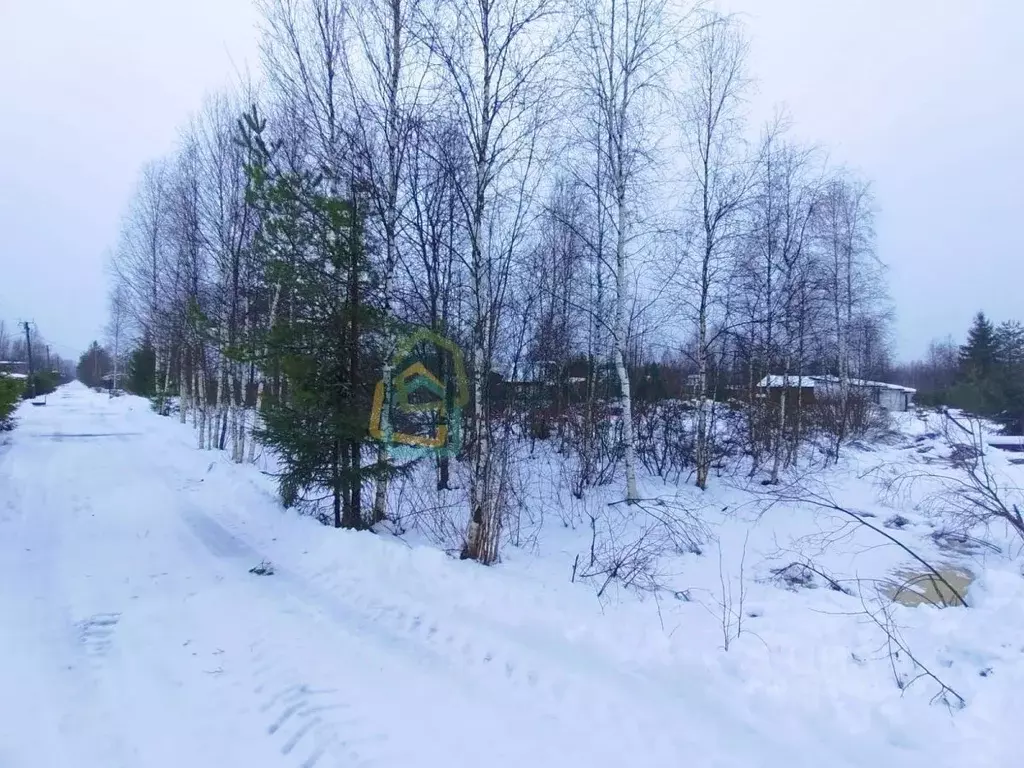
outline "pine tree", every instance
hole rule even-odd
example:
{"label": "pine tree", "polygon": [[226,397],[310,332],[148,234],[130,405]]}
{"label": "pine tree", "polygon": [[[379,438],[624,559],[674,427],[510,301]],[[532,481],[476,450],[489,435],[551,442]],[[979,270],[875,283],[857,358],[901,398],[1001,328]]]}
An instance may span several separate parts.
{"label": "pine tree", "polygon": [[1006,321],[1001,323],[995,332],[999,365],[999,380],[1001,387],[1001,409],[997,417],[1004,427],[1018,434],[1024,433],[1024,327],[1018,321]]}
{"label": "pine tree", "polygon": [[129,358],[126,385],[127,390],[134,394],[145,397],[153,397],[156,393],[156,354],[154,349],[146,338],[140,346],[133,350]]}
{"label": "pine tree", "polygon": [[1004,412],[1007,406],[1008,378],[1006,368],[1003,364],[1004,351],[996,330],[983,312],[978,312],[968,333],[967,343],[960,348],[959,370],[956,382],[949,392],[950,404],[980,415],[997,416]]}
{"label": "pine tree", "polygon": [[1024,328],[1019,321],[1005,321],[999,325],[994,334],[998,361],[1001,367],[1008,371],[1019,372],[1024,369]]}
{"label": "pine tree", "polygon": [[[368,300],[371,276],[365,250],[363,220],[354,193],[345,198],[336,193],[338,182],[307,170],[282,169],[275,164],[274,150],[263,140],[264,123],[254,110],[243,119],[240,133],[249,153],[249,194],[262,219],[253,245],[267,267],[269,284],[278,286],[287,311],[281,312],[265,340],[266,359],[260,363],[278,374],[279,384],[266,395],[259,438],[281,459],[280,489],[286,506],[303,505],[336,527],[360,528],[365,526],[362,510],[362,484],[390,472],[388,467],[363,460],[364,447],[371,448],[368,428],[377,363],[371,341],[379,337],[383,319]],[[320,505],[329,500],[330,514]]]}
{"label": "pine tree", "polygon": [[995,332],[992,324],[986,317],[984,312],[978,312],[968,333],[967,343],[960,349],[960,358],[961,372],[966,378],[981,379],[992,375],[998,360],[998,345]]}

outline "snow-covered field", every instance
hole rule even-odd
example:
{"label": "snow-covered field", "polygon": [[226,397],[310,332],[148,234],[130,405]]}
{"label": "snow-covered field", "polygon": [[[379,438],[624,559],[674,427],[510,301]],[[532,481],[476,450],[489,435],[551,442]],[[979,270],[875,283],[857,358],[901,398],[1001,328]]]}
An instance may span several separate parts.
{"label": "snow-covered field", "polygon": [[[1019,725],[1024,707],[1024,582],[1019,551],[997,537],[1001,551],[950,552],[931,539],[935,523],[913,497],[879,497],[871,468],[912,467],[938,448],[913,416],[901,421],[902,438],[848,451],[840,465],[816,476],[817,486],[879,525],[898,511],[907,520],[901,529],[886,529],[930,558],[968,567],[978,576],[968,591],[969,608],[892,607],[893,617],[914,657],[968,702],[960,711],[931,700],[941,689],[928,677],[899,690],[894,675],[910,682],[920,671],[908,658],[890,659],[884,634],[865,612],[875,606],[869,584],[908,564],[906,553],[862,528],[840,529],[841,515],[804,505],[781,503],[763,511],[736,478],[719,478],[707,493],[680,488],[680,502],[700,510],[715,536],[700,555],[685,555],[665,564],[670,591],[641,598],[615,587],[598,600],[592,583],[569,583],[575,557],[587,548],[591,532],[549,519],[531,548],[506,548],[503,564],[488,569],[455,560],[416,539],[334,531],[279,508],[272,478],[216,453],[196,450],[190,428],[152,413],[143,399],[102,397],[74,383],[51,395],[47,407],[21,407],[18,428],[0,444],[0,768],[204,768],[292,766],[476,766],[809,768],[951,766],[1001,768],[1024,764]],[[816,565],[852,587],[850,595],[825,588],[788,590],[771,578],[772,569],[812,556]],[[274,574],[249,572],[268,561]],[[723,633],[723,603],[733,608]]]}

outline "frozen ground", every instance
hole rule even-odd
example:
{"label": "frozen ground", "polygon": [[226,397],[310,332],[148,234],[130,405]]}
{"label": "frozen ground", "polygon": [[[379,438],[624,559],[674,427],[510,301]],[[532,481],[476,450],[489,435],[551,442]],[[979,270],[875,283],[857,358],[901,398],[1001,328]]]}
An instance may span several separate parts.
{"label": "frozen ground", "polygon": [[[502,566],[486,569],[452,560],[433,547],[388,536],[336,532],[280,509],[270,477],[195,448],[190,428],[152,414],[138,398],[107,399],[73,383],[50,397],[46,408],[22,407],[19,426],[0,447],[0,768],[200,768],[298,766],[473,766],[813,768],[951,766],[1007,768],[1022,763],[1019,723],[1024,704],[1024,588],[1018,552],[957,554],[977,574],[966,609],[894,608],[911,651],[969,702],[960,712],[929,702],[938,690],[927,678],[899,691],[893,673],[914,677],[914,667],[887,657],[883,633],[863,614],[865,598],[823,589],[788,591],[769,580],[771,569],[806,556],[814,535],[838,531],[835,514],[783,503],[753,521],[752,494],[723,479],[708,494],[682,493],[706,513],[716,539],[701,556],[680,557],[666,577],[680,596],[640,599],[619,588],[598,602],[591,584],[569,583],[570,568],[590,534],[549,519],[533,548],[508,550]],[[935,557],[951,558],[928,538],[934,524],[912,498],[880,500],[865,469],[923,461],[928,437],[853,452],[820,481],[836,499],[883,520],[899,510],[909,521],[897,534]],[[877,579],[907,560],[903,553],[857,530],[837,540],[816,561],[840,579]],[[743,628],[724,651],[721,605],[730,594]],[[250,568],[272,562],[274,575],[253,575]],[[906,432],[925,428],[907,420]]]}

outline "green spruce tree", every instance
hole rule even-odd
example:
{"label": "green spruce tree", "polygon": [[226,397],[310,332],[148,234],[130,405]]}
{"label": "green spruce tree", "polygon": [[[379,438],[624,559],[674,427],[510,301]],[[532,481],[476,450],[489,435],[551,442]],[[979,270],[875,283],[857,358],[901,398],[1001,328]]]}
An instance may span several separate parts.
{"label": "green spruce tree", "polygon": [[997,416],[1005,410],[1007,402],[1006,394],[1007,380],[999,337],[993,325],[983,312],[978,312],[968,333],[967,342],[960,349],[957,380],[949,392],[949,404],[979,415]]}
{"label": "green spruce tree", "polygon": [[156,393],[156,353],[148,339],[144,339],[141,345],[132,351],[129,358],[127,375],[125,385],[127,390],[133,394],[145,397],[153,397]]}
{"label": "green spruce tree", "polygon": [[1006,429],[1016,434],[1024,434],[1024,327],[1018,321],[1007,321],[1000,324],[995,332],[1000,373],[999,377],[1002,393],[1002,408],[997,417]]}
{"label": "green spruce tree", "polygon": [[989,376],[993,373],[998,361],[998,344],[994,328],[983,312],[978,312],[968,333],[967,343],[960,349],[960,362],[962,374],[969,378],[982,379]]}
{"label": "green spruce tree", "polygon": [[281,168],[276,162],[275,151],[263,138],[265,123],[254,109],[241,120],[241,139],[248,153],[248,193],[261,219],[253,247],[267,268],[269,283],[279,289],[282,307],[262,346],[267,352],[260,364],[273,373],[276,383],[265,395],[259,439],[274,450],[281,463],[280,488],[285,505],[303,505],[336,527],[364,528],[362,487],[391,470],[363,457],[364,450],[372,448],[368,429],[377,362],[371,340],[379,338],[383,319],[368,299],[372,278],[366,254],[363,222],[351,182],[345,198],[337,193],[340,181],[306,169]]}

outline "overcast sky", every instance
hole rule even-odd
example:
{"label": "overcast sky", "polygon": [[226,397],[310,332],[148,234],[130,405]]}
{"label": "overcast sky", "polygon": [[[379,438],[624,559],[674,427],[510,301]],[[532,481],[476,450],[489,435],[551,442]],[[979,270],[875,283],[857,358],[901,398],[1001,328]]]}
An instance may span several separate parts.
{"label": "overcast sky", "polygon": [[[996,320],[1024,317],[1024,253],[1018,233],[1024,220],[1024,1],[1011,0],[720,0],[720,7],[744,14],[751,41],[751,71],[760,83],[752,108],[756,120],[768,118],[777,104],[785,104],[794,119],[795,136],[820,143],[833,157],[873,180],[878,204],[878,250],[888,266],[896,311],[895,348],[901,359],[921,355],[930,339],[950,334],[961,339],[974,312],[983,307]],[[101,338],[106,312],[106,261],[141,166],[172,148],[179,128],[200,105],[204,94],[228,85],[247,64],[256,66],[256,15],[249,0],[0,0],[0,320],[33,320],[63,356],[74,357],[94,338]]]}

